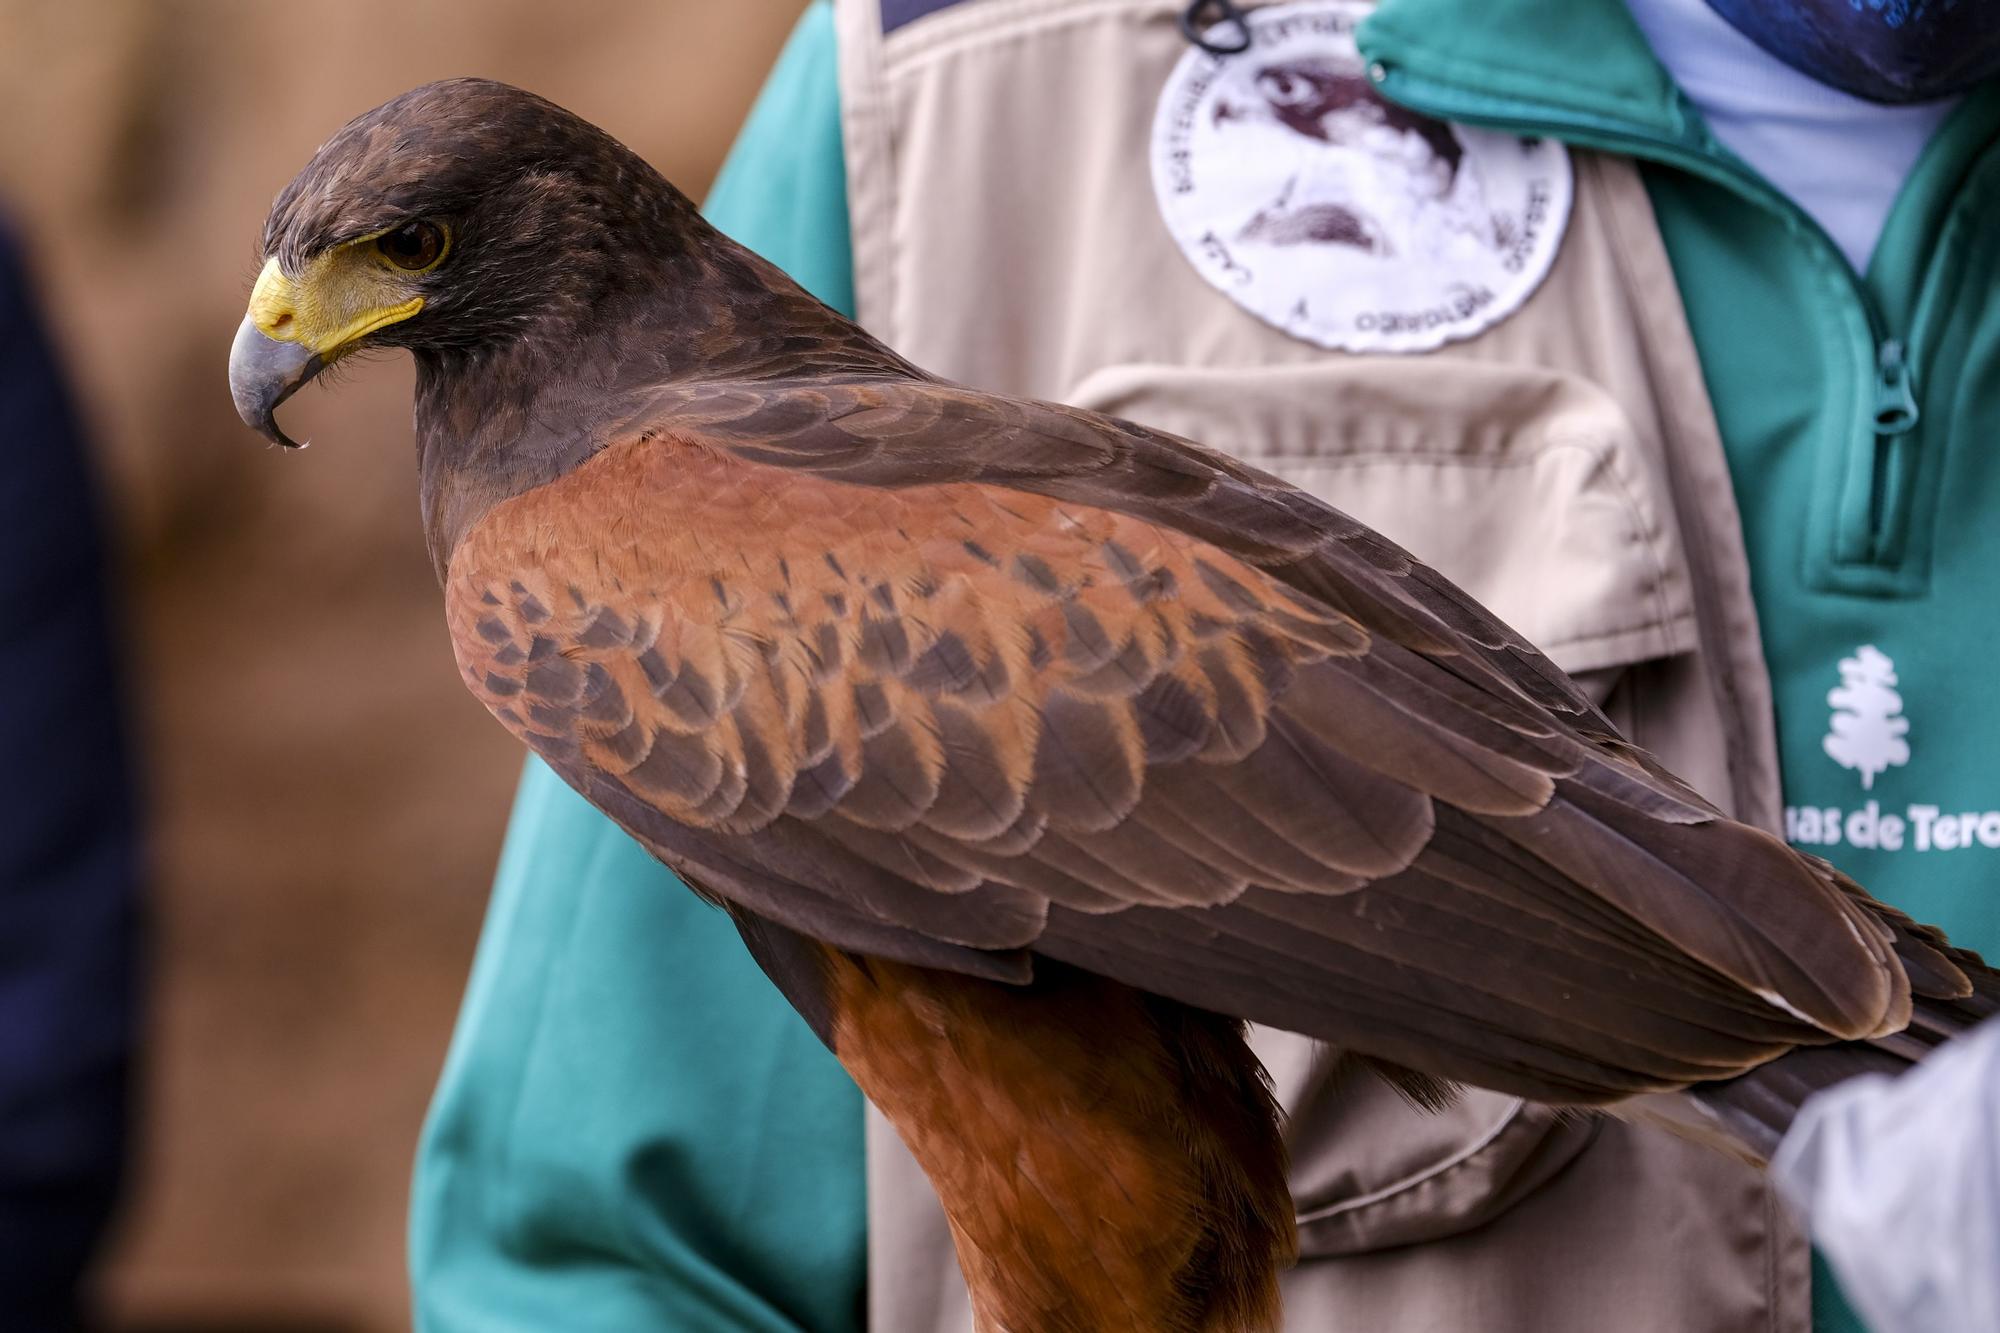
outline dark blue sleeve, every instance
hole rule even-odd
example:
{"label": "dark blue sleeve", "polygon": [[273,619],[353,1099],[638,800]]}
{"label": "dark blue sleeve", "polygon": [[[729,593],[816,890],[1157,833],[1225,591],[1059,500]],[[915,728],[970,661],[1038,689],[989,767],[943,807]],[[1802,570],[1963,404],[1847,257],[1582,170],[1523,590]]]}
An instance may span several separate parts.
{"label": "dark blue sleeve", "polygon": [[119,1174],[126,1128],[126,1077],[134,1035],[137,844],[133,789],[114,671],[101,536],[84,452],[50,345],[33,306],[16,243],[0,228],[0,1326],[23,1333],[67,1328],[74,1286],[107,1219]]}

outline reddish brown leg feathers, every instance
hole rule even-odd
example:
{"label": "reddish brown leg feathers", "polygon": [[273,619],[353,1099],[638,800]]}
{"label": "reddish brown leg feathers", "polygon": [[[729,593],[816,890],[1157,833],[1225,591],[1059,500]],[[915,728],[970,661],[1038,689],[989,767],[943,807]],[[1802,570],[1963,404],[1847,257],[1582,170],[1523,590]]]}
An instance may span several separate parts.
{"label": "reddish brown leg feathers", "polygon": [[1278,1325],[1277,1270],[1295,1255],[1295,1233],[1276,1109],[1238,1023],[1047,962],[1027,988],[834,954],[827,977],[835,1051],[871,1100],[887,1114],[928,1174],[946,1207],[982,1333],[1261,1333]]}

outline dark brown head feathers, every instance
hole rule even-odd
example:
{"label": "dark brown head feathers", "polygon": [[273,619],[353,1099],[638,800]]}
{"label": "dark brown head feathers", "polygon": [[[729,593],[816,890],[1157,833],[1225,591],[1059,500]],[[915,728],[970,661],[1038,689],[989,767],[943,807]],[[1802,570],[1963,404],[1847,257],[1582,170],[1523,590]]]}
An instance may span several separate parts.
{"label": "dark brown head feathers", "polygon": [[513,337],[539,321],[596,309],[622,292],[640,290],[663,258],[686,247],[693,206],[646,162],[599,128],[534,94],[491,80],[463,78],[422,85],[356,118],[325,143],[272,205],[262,249],[293,274],[337,246],[420,219],[442,223],[452,233],[448,260],[426,279],[426,310],[374,340],[419,351],[472,348]]}
{"label": "dark brown head feathers", "polygon": [[440,572],[465,524],[492,503],[572,469],[600,444],[608,424],[639,413],[656,386],[690,376],[761,378],[811,369],[914,372],[769,265],[716,233],[687,199],[641,158],[602,130],[537,95],[488,79],[455,79],[416,88],[355,119],[328,141],[277,198],[265,227],[264,251],[294,274],[337,246],[419,220],[440,224],[451,238],[443,261],[417,279],[423,309],[360,340],[359,347],[408,347],[418,366],[417,417],[426,519]]}

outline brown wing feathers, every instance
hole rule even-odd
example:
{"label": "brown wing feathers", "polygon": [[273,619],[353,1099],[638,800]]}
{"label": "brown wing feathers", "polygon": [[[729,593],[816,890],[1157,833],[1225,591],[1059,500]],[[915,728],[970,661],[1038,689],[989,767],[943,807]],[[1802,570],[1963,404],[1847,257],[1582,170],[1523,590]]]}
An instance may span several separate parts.
{"label": "brown wing feathers", "polygon": [[1127,424],[910,381],[653,392],[633,415],[673,425],[634,431],[564,479],[500,505],[460,544],[448,580],[454,637],[469,682],[507,722],[646,841],[752,911],[855,950],[994,975],[1017,975],[1024,947],[1196,1005],[1307,1031],[1381,1058],[1550,1100],[1591,1101],[1746,1069],[1790,1044],[1882,1031],[1907,1013],[1885,926],[1772,838],[1729,823],[1623,743],[1561,673],[1448,584],[1366,529],[1240,466]]}

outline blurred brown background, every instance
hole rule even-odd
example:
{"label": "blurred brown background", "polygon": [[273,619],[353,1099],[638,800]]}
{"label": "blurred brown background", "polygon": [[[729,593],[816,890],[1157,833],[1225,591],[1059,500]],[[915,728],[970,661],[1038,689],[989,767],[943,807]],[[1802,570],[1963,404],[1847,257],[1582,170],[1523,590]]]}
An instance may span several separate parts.
{"label": "blurred brown background", "polygon": [[302,456],[268,451],[234,419],[224,381],[228,347],[257,267],[255,243],[269,199],[341,122],[433,77],[479,73],[531,87],[606,127],[699,196],[804,0],[585,0],[556,6],[524,0],[351,0],[328,6],[214,0],[0,0],[0,199],[22,230],[96,446],[118,537],[131,683],[147,749],[154,928],[140,1144],[119,1236],[100,1284],[111,1326],[122,1333],[315,1330],[350,1333],[407,1328],[402,1218],[415,1139],[464,981],[521,752],[458,687],[416,521],[408,366],[402,359],[350,369],[339,395],[308,392],[288,409],[287,429],[318,442]]}

